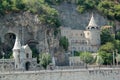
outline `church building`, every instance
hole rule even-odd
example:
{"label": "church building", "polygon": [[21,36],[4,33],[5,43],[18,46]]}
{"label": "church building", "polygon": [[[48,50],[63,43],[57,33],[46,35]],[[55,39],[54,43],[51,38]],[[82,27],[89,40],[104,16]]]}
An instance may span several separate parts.
{"label": "church building", "polygon": [[100,29],[96,23],[93,14],[88,25],[86,28],[86,30],[80,30],[72,29],[68,27],[61,27],[61,36],[65,36],[68,40],[69,44],[68,50],[71,52],[76,51],[86,51],[93,52],[97,52],[100,46],[101,41],[100,38]]}
{"label": "church building", "polygon": [[21,44],[18,36],[16,36],[16,40],[13,48],[13,55],[15,63],[15,69],[18,70],[26,70],[31,69],[35,67],[37,63],[37,59],[36,58],[32,58],[32,52],[30,48],[27,44],[23,46]]}

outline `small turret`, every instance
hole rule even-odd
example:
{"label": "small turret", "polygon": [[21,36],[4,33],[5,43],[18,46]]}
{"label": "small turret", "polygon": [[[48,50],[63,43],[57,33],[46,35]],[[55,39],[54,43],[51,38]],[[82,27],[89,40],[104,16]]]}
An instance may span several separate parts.
{"label": "small turret", "polygon": [[96,23],[95,19],[94,18],[93,13],[92,16],[88,25],[86,28],[87,30],[98,29],[99,29],[97,24]]}
{"label": "small turret", "polygon": [[93,13],[92,16],[88,25],[86,28],[86,32],[87,31],[85,34],[87,39],[89,39],[90,45],[91,45],[93,50],[95,50],[92,52],[97,52],[98,49],[100,45],[100,40],[101,42],[100,37],[100,31],[98,25],[97,25],[95,20],[93,16]]}
{"label": "small turret", "polygon": [[15,43],[13,49],[13,50],[20,49],[21,49],[21,46],[20,41],[18,37],[16,37]]}
{"label": "small turret", "polygon": [[21,51],[22,45],[21,47],[20,41],[18,36],[16,36],[15,45],[14,43],[13,52],[13,56],[15,60],[15,69],[20,69],[20,63],[21,65],[20,57]]}

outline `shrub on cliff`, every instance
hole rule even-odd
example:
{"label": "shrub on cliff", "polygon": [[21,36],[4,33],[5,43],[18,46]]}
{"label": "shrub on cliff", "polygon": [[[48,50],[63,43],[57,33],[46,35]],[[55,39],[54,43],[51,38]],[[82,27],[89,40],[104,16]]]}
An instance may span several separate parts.
{"label": "shrub on cliff", "polygon": [[43,53],[39,55],[39,57],[40,65],[41,65],[46,69],[49,64],[51,63],[51,58],[49,53]]}

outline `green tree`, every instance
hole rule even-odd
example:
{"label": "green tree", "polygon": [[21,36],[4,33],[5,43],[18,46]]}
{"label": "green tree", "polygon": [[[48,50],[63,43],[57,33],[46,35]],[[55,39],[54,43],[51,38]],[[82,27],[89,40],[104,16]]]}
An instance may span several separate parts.
{"label": "green tree", "polygon": [[115,36],[116,39],[119,40],[120,40],[120,31],[118,31]]}
{"label": "green tree", "polygon": [[102,29],[101,33],[100,37],[101,35],[101,44],[105,44],[107,42],[111,42],[115,40],[113,35],[111,33],[109,29]]}
{"label": "green tree", "polygon": [[74,56],[80,56],[81,52],[75,51],[74,52]]}
{"label": "green tree", "polygon": [[113,41],[115,49],[117,49],[119,53],[120,51],[120,40],[114,40],[114,43]]}
{"label": "green tree", "polygon": [[46,69],[49,64],[51,63],[51,58],[49,53],[43,53],[39,55],[39,57],[40,65],[41,65]]}
{"label": "green tree", "polygon": [[108,53],[112,53],[115,48],[114,44],[111,42],[107,42],[106,44],[102,45],[99,49],[99,51],[104,51]]}
{"label": "green tree", "polygon": [[100,51],[98,52],[99,54],[98,55],[102,58],[104,63],[103,64],[105,65],[112,64],[113,57],[112,53],[108,53],[104,51]]}
{"label": "green tree", "polygon": [[68,49],[69,44],[68,40],[65,36],[60,38],[59,45],[65,49],[66,52]]}
{"label": "green tree", "polygon": [[89,52],[82,52],[80,55],[80,59],[87,64],[90,63],[94,62],[93,61],[93,57],[91,53]]}

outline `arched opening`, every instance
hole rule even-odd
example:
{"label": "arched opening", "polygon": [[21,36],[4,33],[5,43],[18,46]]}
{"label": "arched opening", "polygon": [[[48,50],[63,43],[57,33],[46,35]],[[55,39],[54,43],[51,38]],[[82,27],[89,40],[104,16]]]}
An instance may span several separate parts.
{"label": "arched opening", "polygon": [[7,54],[5,54],[5,58],[10,58],[11,54],[12,56],[11,52],[12,54],[12,49],[14,45],[16,37],[17,36],[13,33],[8,33],[4,35],[4,42],[2,47],[3,51]]}
{"label": "arched opening", "polygon": [[91,27],[91,29],[95,29],[95,27]]}
{"label": "arched opening", "polygon": [[25,65],[25,70],[27,70],[28,71],[30,67],[30,62],[26,62]]}

